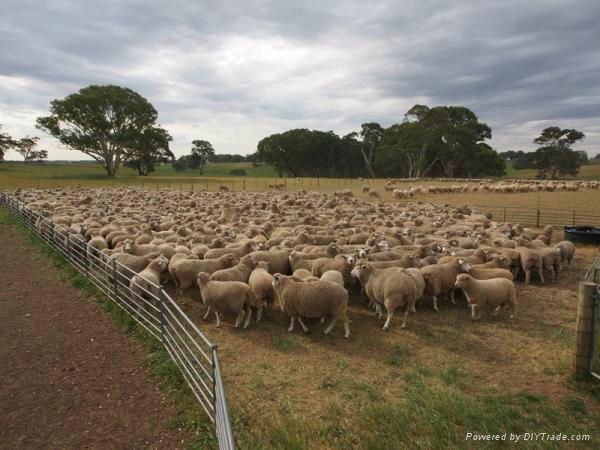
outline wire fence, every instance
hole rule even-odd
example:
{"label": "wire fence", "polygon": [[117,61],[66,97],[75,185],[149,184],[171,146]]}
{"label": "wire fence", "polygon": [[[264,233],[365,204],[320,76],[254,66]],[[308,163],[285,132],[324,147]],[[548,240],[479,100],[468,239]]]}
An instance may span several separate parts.
{"label": "wire fence", "polygon": [[44,217],[35,211],[28,208],[15,197],[0,193],[0,203],[10,211],[49,245],[60,252],[74,267],[149,333],[161,342],[170,357],[178,367],[198,402],[213,424],[220,449],[234,449],[235,445],[223,385],[217,345],[211,342],[198,328],[165,291],[162,286],[140,276],[123,262],[119,261],[119,256],[109,257],[88,244],[83,236]]}
{"label": "wire fence", "polygon": [[600,224],[600,214],[590,211],[562,208],[564,209],[538,208],[528,208],[512,206],[497,206],[473,205],[472,206],[484,212],[491,213],[494,221],[502,222],[517,223],[524,225],[534,226],[538,228],[548,225],[567,226],[572,226],[595,225]]}

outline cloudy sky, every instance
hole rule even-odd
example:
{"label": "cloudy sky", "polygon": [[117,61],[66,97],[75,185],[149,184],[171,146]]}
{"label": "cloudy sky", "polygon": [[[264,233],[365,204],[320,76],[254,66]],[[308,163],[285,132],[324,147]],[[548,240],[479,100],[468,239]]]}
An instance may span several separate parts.
{"label": "cloudy sky", "polygon": [[[252,153],[263,136],[297,127],[330,130],[343,134],[357,129],[363,122],[377,121],[386,126],[401,121],[405,112],[416,103],[432,105],[466,105],[493,128],[493,146],[499,150],[515,149],[534,150],[532,139],[547,125],[581,129],[588,136],[580,147],[594,154],[600,151],[600,0],[398,1],[195,0],[0,0],[0,125],[14,137],[44,134],[34,128],[35,118],[46,113],[50,99],[61,98],[89,84],[116,84],[130,87],[149,99],[159,111],[159,121],[174,137],[173,150],[178,155],[188,152],[192,138],[208,139],[219,153]],[[40,147],[50,149],[50,159],[83,159],[85,155],[62,149],[47,136]]]}

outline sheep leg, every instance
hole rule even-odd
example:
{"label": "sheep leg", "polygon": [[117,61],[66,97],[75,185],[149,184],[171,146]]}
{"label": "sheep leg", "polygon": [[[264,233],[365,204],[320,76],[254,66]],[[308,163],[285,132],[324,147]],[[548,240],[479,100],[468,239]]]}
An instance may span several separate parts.
{"label": "sheep leg", "polygon": [[453,288],[451,291],[450,297],[452,304],[456,304],[455,301],[454,295],[455,291]]}
{"label": "sheep leg", "polygon": [[477,320],[476,309],[477,305],[473,304],[471,306],[470,304],[471,310],[472,320]]}
{"label": "sheep leg", "polygon": [[246,316],[245,322],[243,327],[245,330],[248,326],[252,315],[252,308],[250,307],[248,307],[248,310]]}
{"label": "sheep leg", "polygon": [[432,296],[433,302],[433,309],[437,312],[439,312],[439,309],[437,305],[437,296],[435,295]]}
{"label": "sheep leg", "polygon": [[543,274],[543,269],[540,265],[538,268],[538,274],[541,281],[541,283],[545,283],[544,277]]}
{"label": "sheep leg", "polygon": [[494,311],[493,316],[496,317],[498,316],[500,311],[502,308],[502,306],[497,306],[499,307],[496,307]]}
{"label": "sheep leg", "polygon": [[334,326],[338,320],[338,318],[337,316],[333,316],[331,321],[329,325],[323,332],[323,334],[327,334],[330,333]]}
{"label": "sheep leg", "polygon": [[216,327],[218,328],[220,325],[220,319],[218,311],[215,311],[214,313],[216,317]]}
{"label": "sheep leg", "polygon": [[211,310],[210,304],[207,308],[206,312],[203,317],[203,320],[207,320],[208,317]]}
{"label": "sheep leg", "polygon": [[525,284],[529,284],[531,279],[531,271],[529,270],[524,270],[525,272]]}
{"label": "sheep leg", "polygon": [[256,321],[257,323],[261,321],[263,312],[263,305],[261,305],[257,307],[257,316]]}
{"label": "sheep leg", "polygon": [[388,311],[387,315],[387,319],[383,327],[383,330],[386,331],[389,327],[390,322],[394,314],[394,312],[392,312]]}
{"label": "sheep leg", "polygon": [[298,317],[298,321],[302,328],[305,333],[307,333],[309,330],[307,326],[304,323],[302,319],[302,317]]}
{"label": "sheep leg", "polygon": [[325,317],[323,317],[325,316],[321,317],[320,322],[321,324],[325,322]]}
{"label": "sheep leg", "polygon": [[236,328],[239,327],[240,324],[244,318],[245,314],[246,316],[246,311],[242,309],[238,314],[236,318],[235,326]]}
{"label": "sheep leg", "polygon": [[401,328],[406,328],[407,319],[409,311],[409,307],[405,307],[405,313],[404,311],[403,321],[401,325]]}
{"label": "sheep leg", "polygon": [[291,318],[291,322],[289,327],[287,331],[290,332],[292,332],[294,328],[295,319],[296,318],[292,316]]}
{"label": "sheep leg", "polygon": [[350,334],[349,321],[346,317],[344,323],[344,328],[345,332],[344,334],[344,338],[348,338]]}

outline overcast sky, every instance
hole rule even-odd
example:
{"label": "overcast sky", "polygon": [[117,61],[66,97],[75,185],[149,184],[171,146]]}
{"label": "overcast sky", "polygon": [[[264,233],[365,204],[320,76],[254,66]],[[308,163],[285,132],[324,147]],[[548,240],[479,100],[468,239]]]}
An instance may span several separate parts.
{"label": "overcast sky", "polygon": [[[582,130],[587,138],[578,148],[600,153],[600,1],[505,0],[501,1],[310,1],[88,0],[0,0],[0,125],[14,137],[45,134],[34,127],[35,118],[47,113],[49,100],[66,96],[89,84],[115,84],[130,87],[147,98],[159,111],[159,122],[174,136],[173,149],[177,156],[188,152],[192,138],[208,139],[219,153],[252,153],[261,137],[296,127],[334,131],[340,135],[358,129],[363,122],[379,121],[384,127],[401,121],[405,112],[416,103],[431,105],[466,105],[492,127],[494,148],[534,150],[533,139],[543,128],[554,125]],[[59,148],[55,141],[45,136],[41,148],[49,149],[50,159],[85,159],[85,155]]]}

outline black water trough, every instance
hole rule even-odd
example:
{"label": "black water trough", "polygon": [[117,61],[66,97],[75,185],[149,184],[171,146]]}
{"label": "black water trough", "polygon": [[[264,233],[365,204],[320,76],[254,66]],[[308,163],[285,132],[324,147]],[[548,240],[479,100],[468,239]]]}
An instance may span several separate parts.
{"label": "black water trough", "polygon": [[581,226],[571,227],[565,226],[564,231],[565,239],[575,243],[594,244],[600,245],[600,227],[585,226]]}

